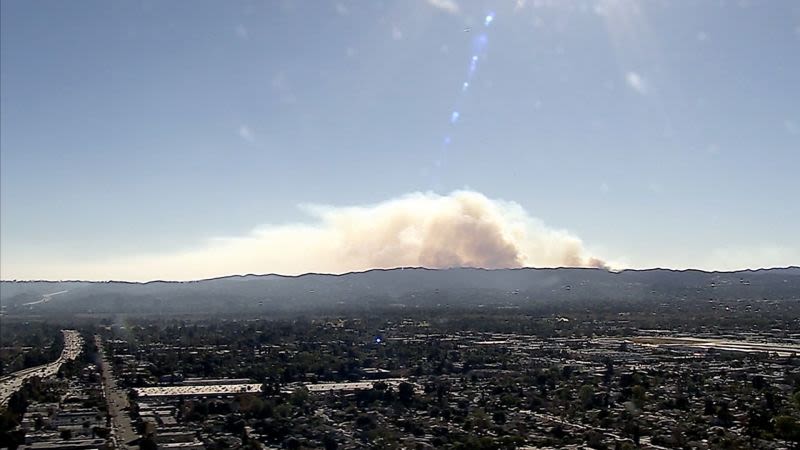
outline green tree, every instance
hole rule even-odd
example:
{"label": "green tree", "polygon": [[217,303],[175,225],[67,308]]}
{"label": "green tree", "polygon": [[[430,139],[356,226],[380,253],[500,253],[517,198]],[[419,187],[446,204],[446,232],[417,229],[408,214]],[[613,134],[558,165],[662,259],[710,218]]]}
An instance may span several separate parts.
{"label": "green tree", "polygon": [[405,382],[401,382],[398,387],[398,396],[400,400],[403,404],[408,405],[413,401],[414,395],[414,388],[412,384]]}
{"label": "green tree", "polygon": [[793,442],[796,448],[798,443],[800,443],[800,425],[792,416],[777,416],[775,419],[775,430],[778,437]]}
{"label": "green tree", "polygon": [[323,447],[324,445],[325,450],[337,450],[338,448],[338,443],[335,438],[335,436],[331,433],[326,433],[322,440]]}
{"label": "green tree", "polygon": [[157,450],[158,446],[154,438],[153,434],[149,434],[140,440],[139,445],[140,450]]}
{"label": "green tree", "polygon": [[643,407],[646,400],[646,392],[645,388],[640,385],[636,385],[631,389],[633,401],[637,407],[641,409]]}
{"label": "green tree", "polygon": [[290,402],[295,406],[299,407],[305,405],[309,397],[309,391],[304,385],[294,390],[290,398]]}
{"label": "green tree", "polygon": [[579,393],[579,397],[584,408],[587,409],[592,409],[594,401],[594,396],[595,392],[593,387],[589,385],[583,385],[580,389]]}

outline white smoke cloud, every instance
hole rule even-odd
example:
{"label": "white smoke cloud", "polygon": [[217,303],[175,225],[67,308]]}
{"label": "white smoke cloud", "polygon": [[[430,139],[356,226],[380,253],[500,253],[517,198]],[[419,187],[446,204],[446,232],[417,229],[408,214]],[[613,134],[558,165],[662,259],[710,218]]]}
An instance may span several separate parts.
{"label": "white smoke cloud", "polygon": [[90,265],[67,265],[68,273],[56,278],[147,280],[159,279],[186,280],[233,274],[260,273],[297,274],[311,272],[339,273],[379,268],[418,266],[433,268],[459,267],[506,268],[529,266],[544,267],[567,266],[603,266],[603,262],[591,256],[577,237],[567,232],[551,229],[530,215],[517,203],[490,199],[475,191],[457,191],[445,196],[429,193],[414,193],[373,205],[348,207],[309,205],[300,206],[312,219],[309,223],[262,226],[245,236],[213,239],[194,249],[166,254],[143,255]]}

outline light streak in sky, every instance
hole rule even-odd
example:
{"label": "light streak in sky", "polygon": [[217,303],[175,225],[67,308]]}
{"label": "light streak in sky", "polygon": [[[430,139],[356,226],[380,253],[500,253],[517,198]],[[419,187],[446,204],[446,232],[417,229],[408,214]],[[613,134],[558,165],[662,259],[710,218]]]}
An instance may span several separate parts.
{"label": "light streak in sky", "polygon": [[[469,63],[466,77],[461,86],[460,94],[456,103],[456,106],[451,113],[450,118],[450,126],[455,127],[462,116],[458,106],[462,104],[476,74],[478,65],[482,58],[480,55],[485,52],[488,42],[488,38],[486,30],[485,30],[473,39],[473,51]],[[436,165],[441,166],[446,156],[448,149],[452,143],[451,132],[448,132],[443,141],[440,158]],[[488,29],[493,22],[495,17],[493,12],[489,12],[484,18],[484,29]]]}

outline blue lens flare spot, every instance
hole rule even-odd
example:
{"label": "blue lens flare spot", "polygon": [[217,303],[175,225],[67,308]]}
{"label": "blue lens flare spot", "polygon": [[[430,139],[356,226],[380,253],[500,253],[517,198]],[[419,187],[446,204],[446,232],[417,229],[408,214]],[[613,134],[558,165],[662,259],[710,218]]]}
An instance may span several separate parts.
{"label": "blue lens flare spot", "polygon": [[[472,49],[466,79],[462,80],[461,91],[459,95],[462,99],[466,96],[469,89],[476,76],[479,60],[485,58],[487,54],[488,44],[488,30],[483,30],[472,37],[471,41]],[[451,113],[450,120],[451,127],[447,133],[455,133],[460,119],[460,112],[454,109]],[[443,139],[440,151],[443,156],[452,149],[451,144],[452,140],[450,135],[446,135]],[[494,11],[489,11],[484,17],[484,27],[488,28],[493,23],[495,16]],[[441,157],[433,162],[437,168],[441,167],[443,164]],[[455,103],[457,108],[462,108],[464,101],[459,101]],[[463,30],[467,32],[472,30],[472,27],[468,27]]]}

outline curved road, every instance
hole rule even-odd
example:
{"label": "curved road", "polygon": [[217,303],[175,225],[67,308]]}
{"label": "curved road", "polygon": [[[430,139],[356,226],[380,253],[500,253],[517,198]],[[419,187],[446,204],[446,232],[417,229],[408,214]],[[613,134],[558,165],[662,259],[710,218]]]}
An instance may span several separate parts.
{"label": "curved road", "polygon": [[0,406],[5,406],[9,400],[12,394],[20,389],[28,379],[35,377],[45,378],[56,375],[62,364],[68,361],[73,360],[80,354],[83,344],[83,340],[78,331],[74,330],[62,330],[64,337],[64,348],[59,358],[54,362],[21,370],[0,378]]}

